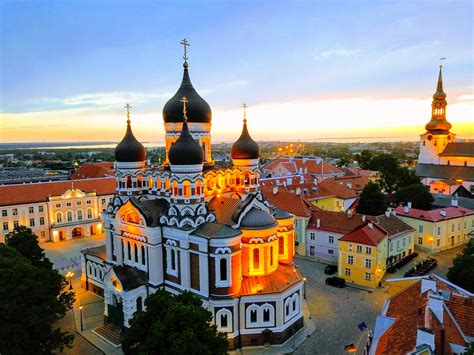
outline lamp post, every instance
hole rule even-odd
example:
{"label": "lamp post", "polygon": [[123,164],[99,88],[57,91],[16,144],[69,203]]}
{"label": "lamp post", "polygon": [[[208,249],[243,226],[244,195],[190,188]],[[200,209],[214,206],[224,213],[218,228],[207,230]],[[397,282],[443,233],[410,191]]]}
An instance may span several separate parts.
{"label": "lamp post", "polygon": [[304,299],[306,299],[306,282],[307,278],[305,276],[303,279],[304,283],[303,284],[303,291]]}
{"label": "lamp post", "polygon": [[72,282],[72,278],[74,274],[74,272],[70,271],[66,274],[66,276],[69,280],[69,290],[72,290],[73,289]]}
{"label": "lamp post", "polygon": [[83,330],[83,317],[82,308],[83,310],[82,304],[80,307],[79,305],[80,313],[80,328],[82,332]]}

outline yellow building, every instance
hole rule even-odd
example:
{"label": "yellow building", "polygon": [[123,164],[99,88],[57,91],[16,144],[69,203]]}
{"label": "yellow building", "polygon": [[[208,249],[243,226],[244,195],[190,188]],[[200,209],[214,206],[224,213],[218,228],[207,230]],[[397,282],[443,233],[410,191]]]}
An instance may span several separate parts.
{"label": "yellow building", "polygon": [[415,230],[415,246],[420,249],[430,252],[436,252],[456,247],[468,242],[469,238],[469,234],[474,232],[474,211],[463,207],[456,206],[457,200],[453,200],[455,206],[440,208],[427,211],[411,208],[411,204],[405,207],[399,206],[396,210],[397,215],[406,223],[412,226]]}
{"label": "yellow building", "polygon": [[386,231],[372,222],[368,222],[354,230],[354,231],[340,238],[338,243],[339,247],[338,269],[339,277],[343,278],[349,283],[353,283],[368,287],[376,287],[381,280],[386,270],[386,261],[388,257],[388,236]]}

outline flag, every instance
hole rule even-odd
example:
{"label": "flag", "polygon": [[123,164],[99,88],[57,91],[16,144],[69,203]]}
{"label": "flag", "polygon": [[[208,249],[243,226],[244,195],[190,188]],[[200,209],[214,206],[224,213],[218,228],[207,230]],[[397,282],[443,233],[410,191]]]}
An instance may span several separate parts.
{"label": "flag", "polygon": [[362,321],[359,325],[358,323],[358,327],[360,331],[364,331],[367,327],[366,323],[365,322],[364,320],[363,323]]}
{"label": "flag", "polygon": [[351,353],[356,352],[356,348],[357,349],[355,344],[353,343],[346,345],[344,348],[345,351]]}

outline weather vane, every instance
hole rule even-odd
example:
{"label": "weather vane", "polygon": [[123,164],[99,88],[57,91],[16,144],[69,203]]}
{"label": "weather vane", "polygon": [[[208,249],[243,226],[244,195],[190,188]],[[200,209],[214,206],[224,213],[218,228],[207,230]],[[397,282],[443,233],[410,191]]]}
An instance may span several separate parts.
{"label": "weather vane", "polygon": [[441,57],[440,60],[441,62],[440,67],[442,67],[442,61],[447,59],[445,58],[447,57]]}
{"label": "weather vane", "polygon": [[191,46],[190,45],[187,39],[183,39],[180,43],[181,44],[184,46],[184,54],[183,59],[187,62],[188,57],[187,54],[187,46]]}
{"label": "weather vane", "polygon": [[127,122],[130,123],[130,111],[129,111],[132,106],[128,103],[123,107],[126,108],[127,112]]}
{"label": "weather vane", "polygon": [[248,106],[246,103],[243,103],[242,107],[244,108],[244,122],[245,124],[247,120],[246,117],[246,110]]}
{"label": "weather vane", "polygon": [[188,101],[186,97],[185,96],[180,100],[183,104],[183,113],[184,117],[183,117],[185,121],[187,121],[187,117],[186,115],[187,111],[186,108],[186,104]]}

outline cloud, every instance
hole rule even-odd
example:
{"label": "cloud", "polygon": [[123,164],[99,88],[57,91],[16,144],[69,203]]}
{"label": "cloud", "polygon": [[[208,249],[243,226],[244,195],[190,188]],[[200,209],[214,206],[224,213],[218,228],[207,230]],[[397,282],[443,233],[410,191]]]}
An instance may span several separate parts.
{"label": "cloud", "polygon": [[317,53],[313,56],[315,60],[322,60],[327,59],[333,57],[346,57],[358,54],[361,50],[354,50],[342,48],[337,48],[339,49],[332,49],[324,51]]}

